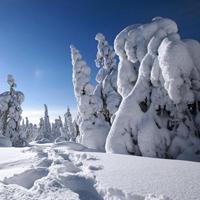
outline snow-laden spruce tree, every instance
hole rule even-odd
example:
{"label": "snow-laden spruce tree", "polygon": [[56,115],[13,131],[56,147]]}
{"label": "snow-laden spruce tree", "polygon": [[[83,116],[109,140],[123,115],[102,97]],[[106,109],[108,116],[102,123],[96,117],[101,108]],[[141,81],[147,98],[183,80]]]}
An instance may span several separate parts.
{"label": "snow-laden spruce tree", "polygon": [[23,120],[20,128],[21,134],[24,136],[22,137],[27,139],[25,140],[28,142],[34,141],[37,135],[37,125],[32,125],[34,124],[30,123],[28,117],[27,118],[26,116],[25,121],[25,123],[23,118]]}
{"label": "snow-laden spruce tree", "polygon": [[40,140],[53,141],[54,139],[53,134],[52,136],[51,126],[49,118],[48,109],[46,104],[44,104],[45,111],[44,114],[44,118],[40,118],[40,121],[38,130],[38,134],[36,138],[37,141]]}
{"label": "snow-laden spruce tree", "polygon": [[21,124],[20,125],[20,129],[19,127],[20,131],[20,134],[21,138],[22,138],[28,142],[29,142],[28,139],[27,135],[26,126],[24,119],[23,119]]}
{"label": "snow-laden spruce tree", "polygon": [[112,121],[112,117],[116,111],[117,111],[121,101],[121,95],[118,93],[117,88],[117,78],[118,70],[116,62],[115,53],[112,46],[110,46],[106,40],[104,35],[100,33],[98,33],[95,38],[98,42],[97,50],[98,48],[98,50],[96,58],[96,65],[99,69],[98,74],[97,72],[96,80],[98,83],[95,90],[95,95],[99,96],[100,100],[101,98],[103,103],[103,108],[101,112],[102,112],[105,117],[106,121],[110,123],[110,125]]}
{"label": "snow-laden spruce tree", "polygon": [[40,118],[38,129],[38,134],[36,138],[34,139],[37,141],[38,141],[44,138],[44,119],[42,118]]}
{"label": "snow-laden spruce tree", "polygon": [[1,94],[0,95],[0,135],[5,135],[6,131],[7,120],[8,114],[8,109],[9,103],[11,96],[10,97],[9,92],[5,92]]}
{"label": "snow-laden spruce tree", "polygon": [[47,134],[50,139],[51,137],[51,126],[49,118],[48,109],[48,108],[46,104],[44,104],[45,111],[44,118],[44,127],[46,134],[46,136]]}
{"label": "snow-laden spruce tree", "polygon": [[54,140],[61,136],[62,131],[63,127],[63,123],[61,118],[60,115],[58,119],[57,120],[56,118],[54,123],[52,123],[52,134],[54,138]]}
{"label": "snow-laden spruce tree", "polygon": [[32,135],[31,133],[32,137],[31,141],[35,141],[36,138],[38,134],[38,128],[37,124],[33,124],[31,123],[30,122],[29,127],[31,130]]}
{"label": "snow-laden spruce tree", "polygon": [[154,18],[151,23],[142,25],[130,26],[119,33],[115,40],[115,50],[119,58],[118,89],[123,98],[122,102],[108,136],[106,144],[106,148],[107,152],[130,154],[155,157],[189,159],[200,160],[200,142],[199,138],[200,132],[199,126],[200,82],[200,44],[193,40],[181,40],[176,23],[170,19],[158,18]]}
{"label": "snow-laden spruce tree", "polygon": [[75,129],[74,125],[72,121],[72,117],[69,106],[67,109],[67,111],[64,116],[66,121],[68,132],[70,139],[70,140],[75,141],[76,137]]}
{"label": "snow-laden spruce tree", "polygon": [[74,88],[75,96],[77,100],[78,114],[77,122],[79,127],[80,135],[80,142],[84,145],[90,148],[97,149],[101,151],[105,150],[105,143],[108,131],[109,131],[109,123],[105,121],[104,116],[100,112],[103,107],[102,100],[98,96],[94,95],[94,88],[90,82],[90,74],[91,70],[83,59],[81,55],[77,49],[73,46],[71,46],[71,54],[73,69],[73,84]]}
{"label": "snow-laden spruce tree", "polygon": [[22,92],[18,91],[15,90],[16,86],[15,80],[14,79],[12,75],[8,75],[7,81],[10,88],[9,92],[4,94],[6,95],[4,96],[9,95],[9,99],[8,104],[6,107],[7,109],[5,112],[5,117],[3,123],[3,133],[8,139],[9,137],[11,141],[13,146],[25,146],[27,143],[23,137],[23,135],[20,135],[20,126],[21,116],[22,110],[21,105],[24,100],[24,95]]}
{"label": "snow-laden spruce tree", "polygon": [[73,120],[73,125],[75,133],[76,140],[78,138],[80,134],[79,127],[76,121],[76,119]]}
{"label": "snow-laden spruce tree", "polygon": [[20,126],[20,130],[24,135],[26,131],[26,126],[25,121],[26,120],[22,119],[22,122]]}
{"label": "snow-laden spruce tree", "polygon": [[22,132],[24,139],[25,137],[27,141],[30,142],[32,138],[32,133],[30,127],[30,125],[28,117],[27,118],[26,116],[25,121],[24,123],[24,119],[23,119],[21,127]]}
{"label": "snow-laden spruce tree", "polygon": [[61,130],[61,138],[62,138],[67,141],[71,139],[70,138],[69,134],[70,136],[69,132],[67,120],[66,116],[64,114],[64,121],[63,126]]}

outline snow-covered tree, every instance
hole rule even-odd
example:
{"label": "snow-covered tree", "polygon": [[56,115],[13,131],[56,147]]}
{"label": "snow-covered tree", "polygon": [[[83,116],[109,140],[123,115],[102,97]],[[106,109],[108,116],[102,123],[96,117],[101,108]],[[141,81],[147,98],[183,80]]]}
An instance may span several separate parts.
{"label": "snow-covered tree", "polygon": [[54,138],[55,139],[61,136],[62,134],[63,125],[61,117],[59,115],[59,118],[54,120],[56,121],[53,123],[52,124],[52,134]]}
{"label": "snow-covered tree", "polygon": [[35,139],[36,141],[43,140],[41,139],[45,138],[44,133],[44,120],[45,119],[41,118],[40,119],[38,130],[38,134],[36,138]]}
{"label": "snow-covered tree", "polygon": [[[64,124],[60,124],[63,125],[59,127],[60,134],[60,138],[57,139],[57,143],[59,141],[64,141],[62,140],[69,141],[75,141],[76,139],[76,130],[74,125],[72,121],[72,118],[69,107],[68,106],[67,111],[64,115]],[[55,124],[56,124],[55,122],[52,127],[52,131],[53,129],[54,126],[55,128]],[[59,121],[62,119],[60,118],[59,118],[60,120]]]}
{"label": "snow-covered tree", "polygon": [[200,132],[199,126],[200,80],[200,45],[197,41],[191,40],[181,40],[176,23],[173,20],[157,17],[149,24],[129,26],[119,33],[115,40],[115,51],[119,57],[118,90],[123,97],[123,99],[115,118],[107,139],[106,146],[107,152],[130,154],[155,157],[172,158],[181,158],[200,159],[200,142],[199,138]]}
{"label": "snow-covered tree", "polygon": [[54,138],[53,137],[51,129],[51,125],[49,120],[48,109],[46,104],[44,104],[45,111],[44,114],[44,118],[40,118],[40,121],[38,130],[38,134],[36,138],[36,140],[41,140],[46,139],[46,141],[53,141]]}
{"label": "snow-covered tree", "polygon": [[21,105],[24,100],[24,95],[22,92],[18,91],[15,90],[16,84],[14,79],[12,75],[8,75],[7,81],[8,83],[10,88],[9,93],[6,93],[5,95],[6,97],[6,94],[10,96],[9,99],[7,107],[7,109],[4,116],[5,116],[3,123],[4,128],[3,129],[4,133],[6,137],[10,138],[11,141],[13,146],[25,146],[26,144],[26,142],[20,133],[20,126],[21,116],[22,110]]}
{"label": "snow-covered tree", "polygon": [[29,125],[31,130],[32,135],[31,133],[32,137],[32,140],[30,141],[34,141],[38,134],[38,128],[36,124],[29,123],[31,124]]}
{"label": "snow-covered tree", "polygon": [[95,94],[99,96],[103,103],[103,107],[102,112],[105,117],[106,121],[107,121],[111,124],[112,120],[111,118],[117,110],[120,104],[121,100],[121,95],[118,93],[117,88],[117,78],[118,70],[116,62],[115,53],[113,49],[108,43],[105,38],[103,34],[99,33],[98,33],[95,38],[98,42],[98,46],[97,47],[98,50],[96,58],[96,64],[99,69],[99,71],[97,74],[96,79],[99,84],[97,86],[95,92]]}
{"label": "snow-covered tree", "polygon": [[28,117],[26,117],[25,120],[25,131],[26,137],[29,142],[32,140],[32,134],[31,125],[30,125]]}
{"label": "snow-covered tree", "polygon": [[73,122],[73,125],[75,133],[75,137],[77,138],[80,134],[79,127],[75,119]]}
{"label": "snow-covered tree", "polygon": [[26,127],[24,119],[23,119],[21,124],[20,127],[20,133],[21,137],[25,140],[27,140],[26,129]]}
{"label": "snow-covered tree", "polygon": [[79,127],[80,135],[80,142],[84,145],[88,147],[100,150],[104,150],[105,142],[109,128],[109,123],[105,121],[104,116],[100,112],[103,107],[102,100],[98,96],[94,95],[94,88],[90,82],[90,74],[91,70],[83,59],[81,55],[77,49],[73,46],[71,46],[71,53],[73,69],[73,80],[74,90],[78,105],[78,118],[77,122]]}
{"label": "snow-covered tree", "polygon": [[9,92],[5,92],[1,94],[0,95],[0,135],[5,135],[6,131],[7,122],[8,112],[9,103],[11,96],[10,97]]}
{"label": "snow-covered tree", "polygon": [[51,126],[49,118],[48,109],[46,104],[44,104],[45,111],[44,118],[44,128],[47,135],[49,135],[49,138],[51,138]]}
{"label": "snow-covered tree", "polygon": [[30,123],[28,117],[27,118],[26,116],[25,121],[24,123],[24,119],[23,119],[20,129],[22,135],[23,135],[22,137],[26,139],[27,143],[28,142],[34,141],[37,135],[37,125],[32,125],[34,124]]}
{"label": "snow-covered tree", "polygon": [[65,139],[63,140],[67,140],[68,141],[70,139],[69,134],[69,132],[67,120],[65,114],[64,116],[64,122],[63,126],[61,130],[61,137]]}
{"label": "snow-covered tree", "polygon": [[66,121],[68,132],[70,139],[70,140],[75,141],[76,137],[75,129],[74,125],[72,121],[72,117],[69,106],[67,109],[67,111],[64,116]]}

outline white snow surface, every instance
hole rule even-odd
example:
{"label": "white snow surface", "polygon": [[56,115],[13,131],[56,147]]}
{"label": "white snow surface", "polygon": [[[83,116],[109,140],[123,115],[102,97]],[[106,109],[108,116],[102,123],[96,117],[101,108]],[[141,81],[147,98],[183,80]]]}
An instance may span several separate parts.
{"label": "white snow surface", "polygon": [[10,147],[4,148],[6,147],[0,147],[0,182],[6,177],[12,177],[16,172],[16,174],[21,173],[26,170],[32,165],[32,161],[34,160],[34,157],[36,154],[30,151],[27,151],[28,148],[18,148]]}
{"label": "white snow surface", "polygon": [[24,200],[34,200],[38,199],[53,200],[110,200],[198,200],[200,195],[200,164],[195,162],[149,158],[115,154],[101,153],[93,152],[81,145],[71,142],[65,142],[54,144],[50,143],[46,144],[35,144],[33,142],[31,147],[21,148],[15,148],[11,147],[5,148],[0,148],[0,200],[15,200],[19,199]]}

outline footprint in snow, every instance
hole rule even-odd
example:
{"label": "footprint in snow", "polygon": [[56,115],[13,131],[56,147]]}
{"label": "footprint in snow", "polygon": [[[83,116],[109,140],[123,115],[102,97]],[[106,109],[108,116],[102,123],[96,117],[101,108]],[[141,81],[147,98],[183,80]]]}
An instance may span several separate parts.
{"label": "footprint in snow", "polygon": [[17,174],[11,177],[7,178],[6,177],[3,181],[4,184],[16,184],[26,188],[29,189],[33,186],[35,181],[42,178],[43,177],[48,175],[49,171],[47,168],[32,168],[34,169],[29,169],[23,172],[24,173]]}

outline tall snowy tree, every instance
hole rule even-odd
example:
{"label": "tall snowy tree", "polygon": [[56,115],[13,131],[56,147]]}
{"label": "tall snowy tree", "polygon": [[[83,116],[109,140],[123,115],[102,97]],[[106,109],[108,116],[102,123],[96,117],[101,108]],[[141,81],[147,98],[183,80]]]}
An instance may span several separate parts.
{"label": "tall snowy tree", "polygon": [[68,141],[70,139],[68,125],[66,116],[64,114],[64,121],[63,128],[61,130],[61,137],[65,139],[63,140],[67,140]]}
{"label": "tall snowy tree", "polygon": [[63,125],[61,117],[59,115],[59,118],[54,120],[56,121],[53,123],[52,124],[52,134],[54,138],[55,139],[61,136],[63,134],[61,134],[63,127]]}
{"label": "tall snowy tree", "polygon": [[31,133],[32,129],[31,131],[29,120],[27,116],[25,119],[25,131],[26,137],[28,141],[31,141],[32,135],[32,131]]}
{"label": "tall snowy tree", "polygon": [[118,93],[117,88],[117,76],[118,72],[117,67],[115,55],[115,53],[113,49],[108,43],[105,39],[104,35],[100,33],[98,33],[95,38],[98,42],[98,46],[97,47],[98,51],[97,53],[96,64],[99,69],[99,71],[97,74],[96,79],[99,84],[97,86],[95,92],[103,102],[103,108],[102,112],[105,117],[106,121],[107,121],[111,124],[112,120],[111,118],[117,110],[120,104],[121,100],[121,95]]}
{"label": "tall snowy tree", "polygon": [[45,133],[44,128],[44,119],[42,118],[40,118],[40,120],[39,124],[37,137],[34,139],[37,141],[43,140],[45,138],[44,131]]}
{"label": "tall snowy tree", "polygon": [[44,106],[45,110],[44,119],[44,128],[47,136],[48,135],[50,138],[51,136],[51,126],[49,118],[48,109],[47,105],[45,103]]}
{"label": "tall snowy tree", "polygon": [[10,138],[11,141],[13,146],[25,146],[26,144],[26,142],[20,133],[20,126],[21,116],[22,110],[21,105],[24,100],[24,94],[21,92],[15,90],[16,84],[14,79],[12,75],[8,75],[7,81],[10,87],[9,95],[10,97],[7,108],[4,120],[4,126],[3,130],[5,131],[4,133],[6,137]]}
{"label": "tall snowy tree", "polygon": [[32,141],[34,141],[38,134],[38,126],[35,124],[31,124],[32,126],[31,125],[32,135]]}
{"label": "tall snowy tree", "polygon": [[69,106],[67,109],[67,111],[64,116],[65,117],[68,129],[68,132],[71,140],[74,141],[75,141],[76,137],[74,126],[72,121],[72,117]]}
{"label": "tall snowy tree", "polygon": [[41,140],[46,139],[46,141],[53,141],[54,138],[53,137],[51,129],[51,125],[49,120],[48,109],[46,104],[44,104],[45,111],[44,112],[44,118],[41,118],[40,121],[39,125],[38,134],[36,138],[36,140]]}
{"label": "tall snowy tree", "polygon": [[75,133],[75,136],[76,138],[79,137],[80,134],[79,127],[75,119],[74,118],[73,125]]}
{"label": "tall snowy tree", "polygon": [[5,92],[1,94],[0,95],[0,135],[5,135],[6,131],[6,127],[7,123],[8,112],[9,102],[11,97],[9,93],[10,92]]}
{"label": "tall snowy tree", "polygon": [[115,40],[115,49],[120,61],[119,65],[118,84],[120,94],[123,96],[123,100],[118,111],[114,122],[109,133],[106,144],[106,148],[107,152],[131,154],[155,157],[189,159],[200,160],[199,120],[200,84],[200,60],[198,54],[200,55],[200,45],[197,41],[191,40],[181,40],[176,23],[169,19],[159,18],[155,18],[151,23],[143,25],[130,26],[119,33]]}
{"label": "tall snowy tree", "polygon": [[91,148],[97,149],[103,151],[105,147],[105,142],[109,128],[109,123],[105,121],[104,116],[99,112],[102,110],[103,106],[101,99],[100,100],[98,96],[94,95],[94,88],[90,82],[90,74],[91,70],[83,59],[81,55],[77,49],[73,46],[71,46],[71,53],[73,69],[73,80],[74,90],[78,105],[78,119],[77,121],[79,126],[80,134],[80,142],[84,145]]}
{"label": "tall snowy tree", "polygon": [[20,133],[21,137],[25,140],[27,140],[26,130],[26,126],[23,118],[21,125],[20,126]]}
{"label": "tall snowy tree", "polygon": [[37,135],[37,125],[32,125],[34,124],[30,123],[28,117],[25,118],[25,123],[23,118],[22,124],[20,130],[21,128],[21,132],[24,138],[26,138],[27,142],[29,142],[34,141]]}

